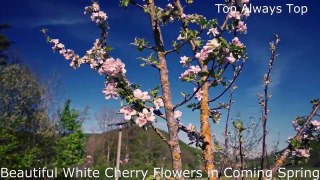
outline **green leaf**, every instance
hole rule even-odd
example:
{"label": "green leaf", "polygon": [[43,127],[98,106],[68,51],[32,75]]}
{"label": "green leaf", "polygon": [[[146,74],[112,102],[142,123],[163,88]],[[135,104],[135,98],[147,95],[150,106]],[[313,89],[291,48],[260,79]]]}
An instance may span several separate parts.
{"label": "green leaf", "polygon": [[152,97],[156,97],[159,91],[160,87],[161,86],[156,86],[150,93],[150,94]]}
{"label": "green leaf", "polygon": [[128,6],[131,1],[132,0],[120,0],[120,6],[125,7],[125,8],[128,7]]}
{"label": "green leaf", "polygon": [[219,83],[215,80],[211,83],[211,87],[216,87],[218,84]]}
{"label": "green leaf", "polygon": [[221,81],[221,83],[223,86],[227,86],[227,83],[223,81]]}
{"label": "green leaf", "polygon": [[200,72],[197,74],[201,77],[208,76],[209,75],[208,72]]}
{"label": "green leaf", "polygon": [[113,50],[113,47],[109,45],[104,48],[105,52],[109,53],[110,52]]}

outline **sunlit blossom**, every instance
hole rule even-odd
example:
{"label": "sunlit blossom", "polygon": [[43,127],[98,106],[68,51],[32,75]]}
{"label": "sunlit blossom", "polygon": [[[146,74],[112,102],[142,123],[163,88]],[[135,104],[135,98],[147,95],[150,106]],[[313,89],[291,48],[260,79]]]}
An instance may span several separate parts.
{"label": "sunlit blossom", "polygon": [[139,99],[143,101],[150,100],[151,98],[148,94],[148,92],[143,92],[139,89],[135,89],[137,90],[134,90],[133,94],[135,98]]}

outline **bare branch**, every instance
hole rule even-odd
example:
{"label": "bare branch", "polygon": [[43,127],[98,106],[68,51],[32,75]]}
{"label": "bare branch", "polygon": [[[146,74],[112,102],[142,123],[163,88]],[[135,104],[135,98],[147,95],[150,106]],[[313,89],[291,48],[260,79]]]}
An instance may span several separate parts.
{"label": "bare branch", "polygon": [[170,146],[170,143],[169,142],[159,129],[157,128],[153,125],[151,125],[151,126],[156,133],[161,139],[162,140],[169,146]]}
{"label": "bare branch", "polygon": [[242,70],[244,65],[244,62],[242,62],[238,71],[234,76],[227,88],[223,89],[225,90],[221,92],[222,93],[218,95],[218,96],[208,102],[210,103],[215,101],[221,97],[233,86],[235,82]]}

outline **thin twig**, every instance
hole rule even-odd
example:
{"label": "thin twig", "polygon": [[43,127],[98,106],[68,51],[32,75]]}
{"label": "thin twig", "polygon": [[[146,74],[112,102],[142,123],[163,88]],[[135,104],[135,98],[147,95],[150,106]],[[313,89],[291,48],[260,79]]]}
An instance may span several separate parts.
{"label": "thin twig", "polygon": [[262,150],[260,166],[261,170],[265,169],[264,165],[266,154],[266,142],[267,130],[268,112],[269,112],[268,105],[269,95],[268,91],[269,87],[271,81],[270,80],[271,70],[272,72],[274,62],[277,56],[276,52],[278,45],[280,41],[279,37],[276,34],[275,37],[274,41],[270,43],[271,57],[270,57],[268,69],[267,74],[264,75],[264,81],[265,85],[264,90],[264,99],[263,103],[260,99],[260,103],[262,110],[262,117],[261,117],[263,125],[263,133],[262,146]]}
{"label": "thin twig", "polygon": [[212,102],[216,101],[218,99],[224,95],[233,85],[241,72],[243,68],[244,64],[244,62],[242,62],[238,71],[235,75],[228,87],[223,90],[225,91],[222,91],[220,95],[219,95],[213,99],[209,101],[209,103]]}
{"label": "thin twig", "polygon": [[164,136],[160,130],[153,125],[151,125],[151,126],[156,133],[161,139],[163,141],[170,147],[170,144],[166,137]]}

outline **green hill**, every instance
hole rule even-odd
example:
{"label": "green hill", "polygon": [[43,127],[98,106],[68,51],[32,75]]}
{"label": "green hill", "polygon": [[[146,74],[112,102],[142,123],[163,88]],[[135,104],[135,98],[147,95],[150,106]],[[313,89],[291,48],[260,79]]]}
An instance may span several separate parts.
{"label": "green hill", "polygon": [[[165,142],[163,142],[151,127],[146,131],[141,128],[135,127],[130,127],[122,130],[121,163],[121,168],[130,170],[131,169],[136,169],[153,170],[154,167],[163,167],[167,169],[171,169],[171,157],[169,149]],[[100,134],[88,134],[87,136],[88,140],[86,150],[88,155],[85,166],[92,167],[103,170],[107,167],[115,167],[115,163],[118,137],[118,130],[114,130]],[[201,151],[184,143],[185,142],[180,141],[180,145],[182,153],[183,169],[202,169],[203,167],[201,160]],[[161,131],[166,137],[168,137],[168,133]]]}

